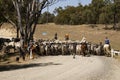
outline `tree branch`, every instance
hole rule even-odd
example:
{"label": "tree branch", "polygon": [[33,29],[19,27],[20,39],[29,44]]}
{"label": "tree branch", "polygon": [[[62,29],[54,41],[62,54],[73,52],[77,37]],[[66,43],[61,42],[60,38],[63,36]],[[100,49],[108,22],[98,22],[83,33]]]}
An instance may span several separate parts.
{"label": "tree branch", "polygon": [[14,29],[15,28],[17,27],[15,23],[11,20],[5,16],[3,14],[3,16],[9,23],[13,25]]}
{"label": "tree branch", "polygon": [[1,27],[2,26],[4,22],[1,22],[0,25],[0,29]]}

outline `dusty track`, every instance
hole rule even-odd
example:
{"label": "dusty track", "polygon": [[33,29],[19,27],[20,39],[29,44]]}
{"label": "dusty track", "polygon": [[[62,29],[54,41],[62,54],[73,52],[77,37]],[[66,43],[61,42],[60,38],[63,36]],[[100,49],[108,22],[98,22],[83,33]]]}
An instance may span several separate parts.
{"label": "dusty track", "polygon": [[7,71],[4,70],[0,72],[0,79],[3,80],[119,80],[120,76],[120,66],[118,61],[112,58],[100,56],[94,56],[88,57],[76,56],[75,60],[74,58],[73,60],[72,56],[49,56],[45,57],[42,57],[29,62],[30,63],[26,65],[28,66],[22,65],[22,67],[16,65],[17,69],[14,68],[13,70],[11,67],[11,70]]}

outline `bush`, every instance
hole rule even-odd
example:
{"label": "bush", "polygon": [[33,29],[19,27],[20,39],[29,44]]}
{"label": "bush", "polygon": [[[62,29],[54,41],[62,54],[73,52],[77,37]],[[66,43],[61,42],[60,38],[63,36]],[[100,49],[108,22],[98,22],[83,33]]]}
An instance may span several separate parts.
{"label": "bush", "polygon": [[95,24],[90,24],[89,27],[94,28],[98,26]]}
{"label": "bush", "polygon": [[116,24],[116,29],[119,30],[120,30],[120,22]]}

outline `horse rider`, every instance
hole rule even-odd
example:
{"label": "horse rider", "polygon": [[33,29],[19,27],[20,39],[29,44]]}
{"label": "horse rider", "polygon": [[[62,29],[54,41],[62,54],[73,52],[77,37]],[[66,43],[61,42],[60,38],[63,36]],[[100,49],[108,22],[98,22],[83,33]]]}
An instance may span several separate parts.
{"label": "horse rider", "polygon": [[81,43],[86,43],[86,38],[84,36],[81,41]]}
{"label": "horse rider", "polygon": [[107,55],[105,56],[111,56],[111,50],[110,41],[107,36],[105,39],[104,49],[104,53]]}
{"label": "horse rider", "polygon": [[56,32],[54,38],[56,41],[58,38],[58,36]]}
{"label": "horse rider", "polygon": [[65,34],[65,40],[69,40],[69,34]]}
{"label": "horse rider", "polygon": [[85,56],[87,55],[88,51],[87,42],[85,37],[83,37],[80,43],[81,43],[81,47],[82,55]]}
{"label": "horse rider", "polygon": [[105,39],[105,44],[110,44],[110,41],[107,36]]}
{"label": "horse rider", "polygon": [[109,47],[111,50],[110,41],[107,36],[105,39],[105,44],[110,46]]}

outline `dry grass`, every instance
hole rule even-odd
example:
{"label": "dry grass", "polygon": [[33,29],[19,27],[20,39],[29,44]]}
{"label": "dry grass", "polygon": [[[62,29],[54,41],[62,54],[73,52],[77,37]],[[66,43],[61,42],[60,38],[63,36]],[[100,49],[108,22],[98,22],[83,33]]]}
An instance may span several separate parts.
{"label": "dry grass", "polygon": [[[103,42],[104,44],[104,40],[106,36],[110,39],[112,47],[117,50],[120,50],[120,45],[119,47],[120,43],[119,41],[120,39],[120,33],[119,31],[107,30],[102,29],[104,28],[104,25],[96,25],[99,27],[92,28],[88,26],[90,25],[73,25],[75,26],[71,25],[56,25],[52,23],[48,24],[40,25],[38,25],[34,36],[35,36],[35,38],[39,39],[43,38],[41,39],[53,39],[54,37],[54,35],[57,31],[59,40],[64,40],[64,36],[67,32],[70,36],[70,39],[73,40],[81,40],[83,35],[84,36],[85,36],[89,42],[96,43]],[[42,35],[43,32],[45,32],[48,34],[46,35]]]}

